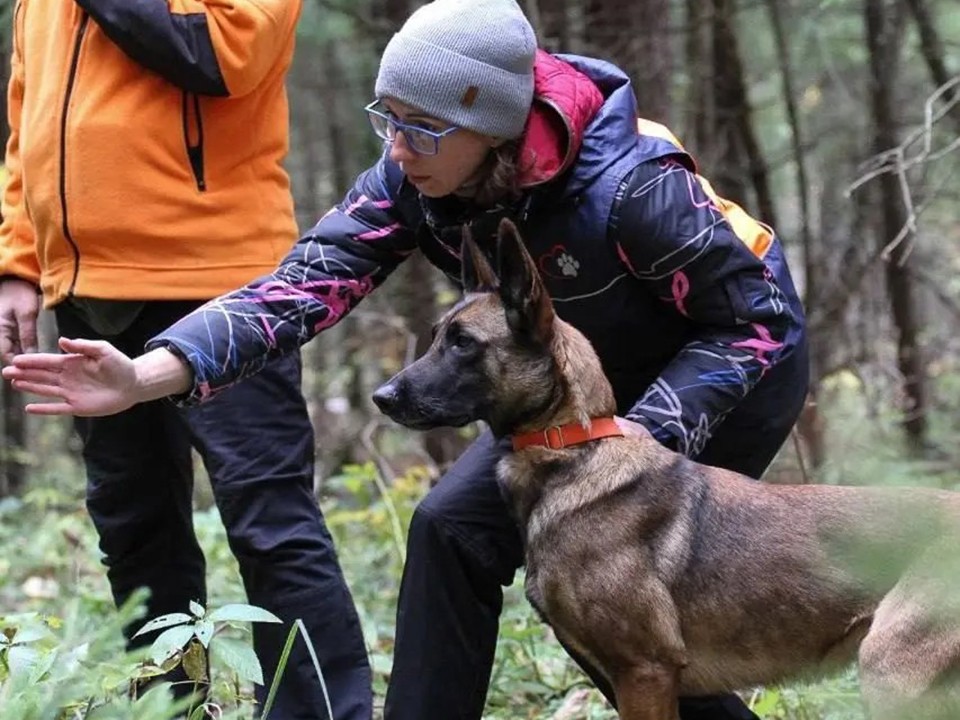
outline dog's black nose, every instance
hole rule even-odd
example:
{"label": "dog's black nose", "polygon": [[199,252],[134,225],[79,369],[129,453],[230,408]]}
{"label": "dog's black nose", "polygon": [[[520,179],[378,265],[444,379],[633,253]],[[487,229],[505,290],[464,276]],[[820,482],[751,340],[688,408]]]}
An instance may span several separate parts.
{"label": "dog's black nose", "polygon": [[390,415],[391,411],[395,408],[398,402],[399,395],[397,385],[393,383],[388,382],[376,390],[373,394],[372,399],[379,409],[385,414]]}

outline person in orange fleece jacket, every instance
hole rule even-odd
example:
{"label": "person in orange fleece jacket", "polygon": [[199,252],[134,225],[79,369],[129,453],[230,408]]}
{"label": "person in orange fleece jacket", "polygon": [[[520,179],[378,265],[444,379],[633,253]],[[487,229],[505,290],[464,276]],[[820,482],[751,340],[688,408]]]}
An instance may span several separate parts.
{"label": "person in orange fleece jacket", "polygon": [[[293,52],[300,0],[18,0],[15,10],[9,105],[10,137],[5,156],[10,179],[3,195],[0,235],[0,359],[37,349],[36,320],[41,301],[55,312],[59,335],[107,340],[131,355],[138,355],[148,339],[205,301],[272,270],[298,238],[288,178],[281,163],[288,149],[288,107],[284,82]],[[191,523],[192,445],[201,453],[250,602],[270,610],[286,622],[302,618],[314,639],[337,720],[370,720],[371,676],[357,614],[313,493],[313,434],[300,387],[300,360],[296,353],[273,363],[261,374],[198,409],[183,410],[166,401],[143,404],[113,417],[76,419],[87,475],[87,506],[98,532],[114,600],[120,605],[137,587],[149,587],[148,616],[187,611],[191,599],[206,604],[205,563]],[[325,718],[323,691],[303,644],[298,643],[288,663],[271,718]],[[254,646],[269,676],[276,667],[287,628],[260,624],[254,630]]]}

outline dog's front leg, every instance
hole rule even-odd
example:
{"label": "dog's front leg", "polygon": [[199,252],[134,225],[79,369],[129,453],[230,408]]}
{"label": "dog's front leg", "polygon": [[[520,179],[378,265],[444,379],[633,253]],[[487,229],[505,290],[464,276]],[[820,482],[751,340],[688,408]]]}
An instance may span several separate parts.
{"label": "dog's front leg", "polygon": [[620,669],[614,676],[614,685],[620,720],[679,720],[678,701],[678,676],[681,669],[652,662],[645,662]]}

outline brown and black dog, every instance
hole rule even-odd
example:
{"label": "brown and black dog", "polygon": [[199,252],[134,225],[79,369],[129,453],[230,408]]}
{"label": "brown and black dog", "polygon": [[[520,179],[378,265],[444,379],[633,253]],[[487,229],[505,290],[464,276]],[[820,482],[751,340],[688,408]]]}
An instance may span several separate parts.
{"label": "brown and black dog", "polygon": [[835,671],[856,660],[869,715],[878,720],[960,720],[960,494],[913,489],[767,485],[721,469],[700,465],[668,450],[649,436],[613,436],[561,447],[559,428],[575,428],[614,415],[614,397],[591,345],[578,331],[558,318],[515,228],[507,221],[499,229],[497,273],[470,238],[463,239],[465,297],[438,322],[434,341],[426,354],[379,389],[374,399],[393,420],[418,429],[486,420],[495,435],[519,437],[549,428],[544,441],[505,455],[497,474],[526,539],[526,595],[563,641],[598,667],[614,687],[621,719],[676,720],[678,695],[712,694]]}

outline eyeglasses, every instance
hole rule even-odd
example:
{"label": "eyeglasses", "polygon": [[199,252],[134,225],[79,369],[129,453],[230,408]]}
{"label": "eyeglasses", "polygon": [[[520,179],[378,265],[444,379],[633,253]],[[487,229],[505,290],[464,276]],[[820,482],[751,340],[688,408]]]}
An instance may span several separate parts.
{"label": "eyeglasses", "polygon": [[407,145],[417,154],[426,155],[436,155],[439,151],[439,144],[441,139],[459,129],[456,125],[439,132],[421,126],[406,124],[398,121],[379,100],[375,100],[364,108],[367,113],[374,131],[377,136],[388,142],[394,142],[398,131],[402,132]]}

